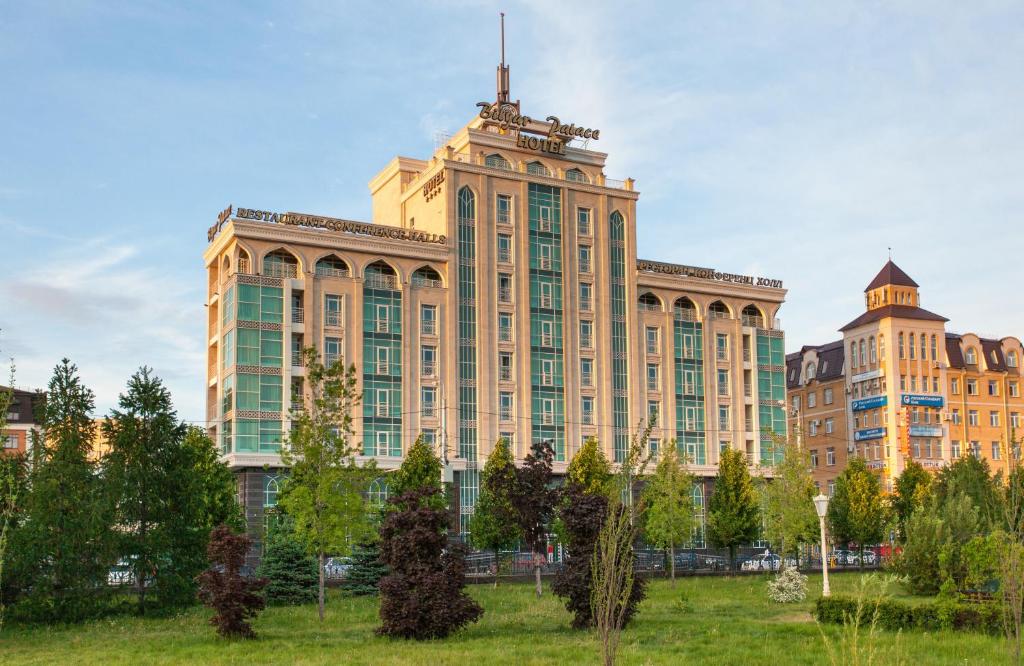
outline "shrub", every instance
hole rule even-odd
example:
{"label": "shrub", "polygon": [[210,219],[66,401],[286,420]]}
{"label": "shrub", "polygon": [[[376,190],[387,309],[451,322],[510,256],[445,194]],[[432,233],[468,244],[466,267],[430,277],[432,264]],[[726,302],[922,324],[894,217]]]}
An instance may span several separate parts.
{"label": "shrub", "polygon": [[381,527],[381,559],[390,567],[391,573],[380,580],[382,626],[377,629],[377,634],[421,640],[445,637],[468,623],[476,621],[483,613],[483,609],[463,591],[465,570],[465,546],[461,544],[448,544],[446,534],[449,518],[448,512],[437,507],[438,488],[429,486],[409,491],[389,499],[390,508]]}
{"label": "shrub", "polygon": [[[877,627],[890,631],[917,629],[933,631],[940,630],[968,631],[998,635],[1002,630],[1002,610],[998,603],[971,603],[943,600],[914,604],[888,599],[869,602],[862,608],[859,618],[859,626],[869,626],[877,613]],[[815,608],[815,618],[823,624],[842,624],[848,619],[857,618],[858,601],[852,597],[835,596],[818,598]]]}
{"label": "shrub", "polygon": [[199,597],[207,605],[215,609],[216,613],[210,620],[221,636],[228,637],[254,638],[255,634],[247,620],[256,616],[265,606],[265,599],[259,592],[267,583],[266,579],[247,579],[239,573],[251,543],[247,536],[234,534],[227,526],[221,525],[211,532],[207,553],[212,566],[198,577],[200,585]]}
{"label": "shrub", "polygon": [[768,594],[770,599],[777,603],[789,603],[802,601],[806,598],[808,578],[802,574],[794,567],[786,567],[774,578],[768,582]]}
{"label": "shrub", "polygon": [[266,598],[268,603],[274,605],[296,605],[313,602],[317,599],[318,585],[318,574],[316,561],[296,538],[288,525],[275,529],[269,537],[266,551],[258,570],[258,575],[267,579]]}

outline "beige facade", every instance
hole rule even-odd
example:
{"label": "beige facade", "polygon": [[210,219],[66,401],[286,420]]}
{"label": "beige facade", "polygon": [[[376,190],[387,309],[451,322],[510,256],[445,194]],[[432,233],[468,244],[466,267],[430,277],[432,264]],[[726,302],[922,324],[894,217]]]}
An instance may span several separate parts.
{"label": "beige facade", "polygon": [[[228,210],[210,232],[211,242],[204,255],[208,274],[208,418],[226,459],[241,475],[263,474],[266,489],[280,467],[279,446],[288,425],[288,399],[301,400],[304,374],[297,351],[306,345],[358,367],[363,400],[354,417],[355,443],[384,470],[395,468],[417,436],[435,442],[458,489],[461,514],[467,518],[476,496],[479,470],[499,437],[508,437],[519,460],[538,438],[552,442],[559,474],[586,437],[595,436],[613,461],[619,458],[630,436],[650,413],[657,413],[653,446],[675,441],[701,476],[714,475],[721,445],[744,449],[755,467],[772,463],[768,431],[785,432],[783,338],[776,316],[785,294],[780,282],[701,268],[636,259],[637,192],[632,181],[614,181],[604,176],[605,154],[562,139],[558,155],[524,146],[521,137],[548,130],[539,122],[515,132],[478,116],[427,160],[396,157],[370,182],[374,223],[244,208]],[[246,497],[260,496],[248,475]]]}

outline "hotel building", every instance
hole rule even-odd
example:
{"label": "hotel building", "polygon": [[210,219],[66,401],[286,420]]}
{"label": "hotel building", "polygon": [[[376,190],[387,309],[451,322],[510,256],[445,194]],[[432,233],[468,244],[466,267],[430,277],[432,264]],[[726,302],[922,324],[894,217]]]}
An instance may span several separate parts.
{"label": "hotel building", "polygon": [[[754,466],[772,463],[771,434],[785,432],[784,340],[776,315],[786,295],[779,281],[636,258],[637,192],[633,180],[616,181],[604,176],[606,155],[594,149],[600,130],[526,118],[500,91],[497,104],[480,103],[480,113],[425,160],[397,156],[369,181],[373,216],[371,224],[313,215],[228,207],[210,230],[206,253],[208,321],[207,413],[211,431],[239,480],[241,497],[254,532],[278,494],[282,437],[289,429],[289,401],[302,400],[304,375],[299,349],[314,345],[328,362],[339,359],[357,366],[362,400],[354,415],[355,441],[384,471],[396,468],[419,435],[437,446],[453,485],[462,531],[466,530],[478,491],[479,471],[499,437],[507,438],[518,461],[536,440],[550,440],[560,474],[585,438],[596,437],[612,461],[620,460],[637,425],[655,413],[652,448],[674,440],[703,480],[714,475],[721,447],[743,449]],[[694,493],[700,503],[708,487],[702,482]],[[385,479],[375,482],[373,492],[386,493]]]}
{"label": "hotel building", "polygon": [[1007,451],[1018,430],[1024,407],[1020,386],[1020,365],[1024,351],[1018,338],[985,339],[973,334],[959,335],[945,332],[946,318],[922,308],[918,284],[890,260],[865,289],[866,312],[841,328],[842,340],[816,347],[808,346],[787,357],[787,384],[790,402],[790,424],[798,429],[811,455],[814,476],[820,487],[830,486],[843,468],[848,455],[861,455],[880,476],[887,491],[911,459],[934,471],[960,456],[969,454],[988,459],[993,470],[1009,471]]}

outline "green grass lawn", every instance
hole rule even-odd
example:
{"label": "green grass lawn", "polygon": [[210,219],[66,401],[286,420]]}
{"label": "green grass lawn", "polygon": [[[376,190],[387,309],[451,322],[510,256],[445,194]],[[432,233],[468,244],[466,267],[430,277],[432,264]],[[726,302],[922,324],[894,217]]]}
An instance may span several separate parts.
{"label": "green grass lawn", "polygon": [[[506,584],[494,591],[489,585],[468,588],[486,610],[482,620],[447,640],[419,643],[378,638],[373,632],[377,624],[377,599],[347,598],[332,592],[323,625],[318,624],[315,606],[268,609],[256,621],[257,641],[225,641],[217,638],[207,620],[211,612],[198,607],[172,618],[156,619],[116,618],[68,628],[26,628],[8,625],[0,634],[0,664],[166,664],[193,661],[206,664],[320,663],[329,664],[470,664],[477,665],[598,663],[598,651],[593,633],[572,631],[562,603],[545,588],[545,596],[537,601],[529,584]],[[655,581],[636,619],[622,637],[621,664],[828,664],[820,632],[809,612],[820,591],[820,577],[811,577],[811,599],[801,604],[779,605],[767,601],[764,576],[751,577],[679,579],[674,590],[667,581]],[[907,632],[900,635],[882,633],[878,646],[891,650],[896,643],[908,664],[990,664],[1007,662],[1002,640],[975,634]],[[850,592],[857,584],[857,573],[832,576],[833,592]],[[828,626],[826,633],[834,639],[839,629]]]}

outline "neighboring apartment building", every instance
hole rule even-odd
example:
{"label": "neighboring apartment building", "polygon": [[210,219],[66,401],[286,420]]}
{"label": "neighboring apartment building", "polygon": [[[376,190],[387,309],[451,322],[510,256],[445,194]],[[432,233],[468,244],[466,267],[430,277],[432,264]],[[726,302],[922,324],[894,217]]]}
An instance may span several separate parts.
{"label": "neighboring apartment building", "polygon": [[839,340],[819,347],[803,347],[800,352],[787,355],[787,389],[789,400],[789,425],[791,434],[808,452],[812,475],[818,490],[832,492],[836,478],[845,466],[851,449],[847,415],[845,360],[843,340]]}
{"label": "neighboring apartment building", "polygon": [[[279,453],[291,402],[304,400],[305,373],[298,350],[312,344],[328,362],[338,358],[357,366],[362,400],[354,417],[355,438],[365,458],[373,458],[382,470],[395,469],[418,435],[437,446],[453,485],[462,532],[466,531],[479,488],[479,471],[499,437],[508,438],[517,461],[527,455],[532,441],[549,440],[555,448],[555,473],[562,473],[584,439],[597,436],[611,461],[620,461],[639,423],[656,413],[652,448],[674,439],[702,480],[714,476],[721,446],[742,449],[754,465],[771,462],[770,432],[785,433],[784,339],[775,316],[786,295],[779,281],[636,258],[637,193],[631,180],[615,181],[604,176],[605,154],[592,149],[600,131],[530,120],[500,92],[498,104],[480,106],[482,112],[426,159],[396,157],[370,181],[372,224],[313,215],[228,208],[210,230],[205,259],[208,284],[207,418],[225,459],[237,473],[249,523],[257,534],[266,508],[276,503],[282,469]],[[694,492],[699,505],[709,489],[705,480]],[[383,478],[371,490],[381,498],[387,493]]]}
{"label": "neighboring apartment building", "polygon": [[[43,393],[18,389],[14,389],[12,402],[8,409],[7,418],[7,428],[2,432],[3,446],[3,453],[7,454],[26,453],[32,450],[32,431],[39,432],[40,428],[36,421],[36,410],[42,406],[42,402],[45,398]],[[8,387],[0,387],[0,391],[9,391]]]}
{"label": "neighboring apartment building", "polygon": [[[994,470],[1007,469],[1007,448],[1024,407],[1020,391],[1021,342],[1016,338],[984,339],[972,334],[956,335],[945,332],[946,318],[922,308],[918,284],[890,260],[865,289],[866,312],[840,329],[844,335],[840,352],[843,356],[847,451],[865,458],[869,468],[878,471],[887,491],[911,459],[934,471],[955,458],[970,453],[989,460]],[[789,356],[791,393],[803,393],[812,385],[805,373],[812,347],[805,347],[800,353]],[[837,463],[836,469],[820,474],[821,478],[834,478],[843,467]]]}

